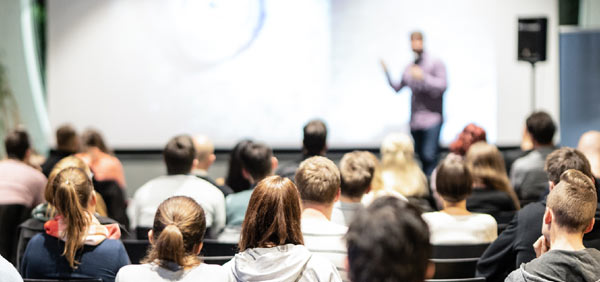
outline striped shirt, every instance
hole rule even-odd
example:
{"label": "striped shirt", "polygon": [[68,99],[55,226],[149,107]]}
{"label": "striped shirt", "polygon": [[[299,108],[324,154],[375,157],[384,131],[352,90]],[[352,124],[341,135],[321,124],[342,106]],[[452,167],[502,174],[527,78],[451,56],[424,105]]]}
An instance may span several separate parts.
{"label": "striped shirt", "polygon": [[324,218],[302,218],[301,226],[304,239],[304,244],[310,252],[330,260],[335,266],[341,276],[343,281],[349,281],[347,272],[345,268],[345,262],[347,254],[346,244],[344,238],[343,238],[347,231],[347,227],[336,224]]}

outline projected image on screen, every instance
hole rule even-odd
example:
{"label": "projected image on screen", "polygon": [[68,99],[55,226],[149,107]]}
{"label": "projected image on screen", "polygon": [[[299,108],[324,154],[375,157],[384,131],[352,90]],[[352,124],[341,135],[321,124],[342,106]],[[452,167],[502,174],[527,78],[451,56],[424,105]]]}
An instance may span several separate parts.
{"label": "projected image on screen", "polygon": [[493,27],[495,15],[476,0],[447,1],[347,0],[326,0],[160,1],[156,0],[80,1],[55,0],[48,3],[48,100],[51,124],[55,127],[67,121],[81,129],[92,125],[102,131],[116,149],[160,149],[172,135],[184,133],[203,133],[212,137],[217,147],[228,148],[242,138],[248,137],[261,140],[276,148],[296,148],[300,146],[302,126],[310,119],[320,117],[326,121],[330,129],[329,146],[333,148],[358,147],[378,147],[383,137],[391,131],[409,131],[410,89],[404,89],[397,94],[389,86],[379,63],[381,59],[387,61],[392,77],[399,80],[404,67],[413,60],[409,39],[410,32],[417,29],[424,32],[426,50],[445,62],[448,75],[448,89],[444,96],[444,124],[441,143],[449,143],[463,127],[477,116],[477,122],[487,130],[489,139],[494,140],[496,127],[495,56]]}

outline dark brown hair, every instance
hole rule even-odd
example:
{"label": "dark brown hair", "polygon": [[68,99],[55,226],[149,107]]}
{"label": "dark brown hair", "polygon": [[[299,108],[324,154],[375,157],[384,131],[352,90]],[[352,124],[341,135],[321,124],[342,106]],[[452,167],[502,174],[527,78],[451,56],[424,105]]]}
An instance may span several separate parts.
{"label": "dark brown hair", "polygon": [[194,250],[203,240],[205,234],[206,228],[205,214],[202,208],[197,202],[190,198],[185,196],[177,196],[169,198],[161,203],[156,212],[152,229],[153,237],[153,244],[147,256],[142,262],[147,263],[154,262],[164,267],[167,262],[173,262],[185,268],[188,268],[199,265],[201,262]]}
{"label": "dark brown hair", "polygon": [[60,171],[52,180],[52,185],[48,186],[52,195],[51,203],[56,209],[59,214],[62,215],[66,225],[66,229],[62,235],[66,237],[65,247],[62,255],[66,258],[71,268],[76,269],[79,262],[75,260],[75,252],[83,246],[83,241],[89,222],[91,216],[87,210],[87,206],[93,192],[93,185],[89,177],[86,172],[78,168],[70,167]]}
{"label": "dark brown hair", "polygon": [[4,140],[5,149],[8,157],[12,159],[24,160],[28,149],[30,148],[30,142],[28,133],[22,128],[16,128],[18,129],[11,130],[6,136]]}
{"label": "dark brown hair", "polygon": [[549,181],[553,182],[555,185],[559,183],[561,179],[561,175],[567,170],[571,169],[575,169],[580,171],[589,177],[593,179],[594,177],[591,171],[591,167],[589,162],[583,153],[573,148],[564,147],[554,151],[547,156],[544,169],[548,176]]}
{"label": "dark brown hair", "polygon": [[354,152],[346,153],[341,159],[339,167],[341,178],[341,193],[350,197],[361,197],[369,187],[373,178],[377,159],[372,153],[365,151],[352,151]]}
{"label": "dark brown hair", "polygon": [[99,131],[92,129],[88,129],[83,132],[83,133],[81,137],[82,141],[84,147],[95,147],[99,149],[101,151],[108,154],[111,154],[111,152],[106,145],[102,136]]}
{"label": "dark brown hair", "polygon": [[301,228],[301,214],[300,199],[298,191],[293,182],[287,178],[283,178],[279,176],[271,176],[264,179],[258,183],[251,196],[242,226],[242,231],[239,244],[240,252],[250,248],[260,248],[271,247],[288,244],[304,244]]}
{"label": "dark brown hair", "polygon": [[554,122],[548,113],[541,111],[532,113],[527,119],[526,124],[527,130],[531,136],[533,140],[543,145],[547,144],[551,144],[556,130],[556,126]]}
{"label": "dark brown hair", "polygon": [[324,157],[318,156],[314,156],[303,161],[300,165],[295,175],[295,181],[301,196],[302,201],[308,201],[323,204],[329,204],[333,203],[340,188],[341,179],[340,178],[340,173],[336,165],[330,160]]}
{"label": "dark brown hair", "polygon": [[470,171],[463,161],[455,158],[446,158],[437,166],[436,185],[437,191],[444,200],[451,202],[459,202],[467,198],[470,194],[472,190],[472,177]]}
{"label": "dark brown hair", "polygon": [[191,136],[187,135],[180,135],[174,137],[168,142],[163,151],[163,156],[167,169],[168,175],[185,174],[190,172],[192,168],[193,162],[196,156],[196,152],[193,140]]}
{"label": "dark brown hair", "polygon": [[249,173],[255,182],[260,180],[271,174],[272,170],[272,160],[273,154],[271,148],[264,144],[256,142],[253,142],[243,147],[240,153],[240,157],[242,164],[243,168]]}
{"label": "dark brown hair", "polygon": [[560,182],[550,192],[547,198],[547,207],[552,210],[558,225],[569,230],[571,232],[584,232],[591,222],[594,217],[597,206],[597,193],[592,179],[576,169],[571,169],[566,171],[561,175]]}
{"label": "dark brown hair", "polygon": [[71,125],[66,124],[59,127],[56,131],[56,143],[58,149],[61,150],[73,153],[77,152],[79,149],[79,142],[77,134],[75,130]]}
{"label": "dark brown hair", "polygon": [[316,119],[317,120],[312,120],[305,125],[303,129],[303,148],[305,156],[311,156],[320,155],[326,148],[327,128],[324,122],[320,120]]}

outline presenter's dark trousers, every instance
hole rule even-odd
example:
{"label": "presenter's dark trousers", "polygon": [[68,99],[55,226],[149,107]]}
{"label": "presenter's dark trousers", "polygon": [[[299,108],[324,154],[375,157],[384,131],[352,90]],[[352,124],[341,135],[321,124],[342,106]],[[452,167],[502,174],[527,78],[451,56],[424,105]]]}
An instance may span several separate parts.
{"label": "presenter's dark trousers", "polygon": [[424,173],[429,177],[435,168],[437,164],[438,160],[439,146],[439,139],[442,123],[436,125],[429,128],[423,129],[412,129],[411,131],[415,144],[415,151],[421,161]]}

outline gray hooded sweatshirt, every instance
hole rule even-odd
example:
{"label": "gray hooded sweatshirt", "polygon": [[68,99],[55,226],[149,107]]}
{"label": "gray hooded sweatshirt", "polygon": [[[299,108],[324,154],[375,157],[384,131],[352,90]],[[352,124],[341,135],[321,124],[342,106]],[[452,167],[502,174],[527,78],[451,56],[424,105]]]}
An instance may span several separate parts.
{"label": "gray hooded sweatshirt", "polygon": [[506,278],[505,282],[537,282],[558,281],[581,282],[593,282],[600,281],[600,251],[590,248],[577,251],[551,250],[531,262],[522,264],[520,268],[514,271]]}
{"label": "gray hooded sweatshirt", "polygon": [[249,249],[237,254],[231,261],[227,262],[224,266],[231,274],[232,281],[251,281],[292,282],[296,281],[301,282],[335,282],[342,281],[334,265],[329,261],[316,255],[311,254],[305,246],[299,245],[289,244],[270,248],[257,248]]}

